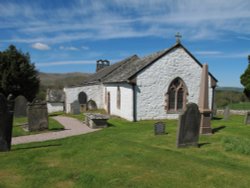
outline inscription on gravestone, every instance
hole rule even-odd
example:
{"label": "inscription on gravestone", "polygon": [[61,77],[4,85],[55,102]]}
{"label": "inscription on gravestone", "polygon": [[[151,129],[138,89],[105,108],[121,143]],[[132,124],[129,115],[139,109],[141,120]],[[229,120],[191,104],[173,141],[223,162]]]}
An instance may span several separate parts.
{"label": "inscription on gravestone", "polygon": [[46,102],[38,100],[35,99],[31,104],[28,104],[28,130],[31,131],[36,131],[41,130],[48,129],[48,113],[47,106]]}
{"label": "inscription on gravestone", "polygon": [[161,122],[158,122],[154,124],[154,129],[155,135],[158,135],[165,134],[165,123]]}
{"label": "inscription on gravestone", "polygon": [[6,99],[4,95],[0,93],[0,151],[9,151],[11,148],[11,143],[13,118],[14,99],[13,99],[12,95],[9,96],[7,100]]}
{"label": "inscription on gravestone", "polygon": [[193,103],[189,103],[186,108],[186,109],[183,114],[182,113],[179,117],[179,124],[177,136],[177,147],[197,146],[198,146],[199,133],[200,125],[201,114],[200,113],[197,105]]}

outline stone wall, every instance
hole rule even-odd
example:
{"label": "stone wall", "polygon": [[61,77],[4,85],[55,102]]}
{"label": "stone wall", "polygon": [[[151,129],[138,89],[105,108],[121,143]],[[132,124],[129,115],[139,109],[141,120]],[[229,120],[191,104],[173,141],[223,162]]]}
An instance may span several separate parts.
{"label": "stone wall", "polygon": [[[247,112],[250,111],[250,110],[231,110],[230,108],[230,114],[239,115],[246,115]],[[224,110],[220,109],[217,110],[217,115],[223,115],[224,114]]]}
{"label": "stone wall", "polygon": [[[178,118],[178,114],[167,114],[165,110],[165,94],[168,90],[170,84],[176,77],[180,77],[185,83],[187,87],[188,91],[187,102],[192,102],[197,104],[199,99],[199,92],[201,75],[202,69],[182,48],[178,48],[169,53],[138,74],[137,79],[137,120],[150,119]],[[209,104],[211,109],[212,99],[212,87],[209,90]],[[210,87],[211,78],[209,75],[209,85]]]}
{"label": "stone wall", "polygon": [[[106,91],[110,93],[110,100],[111,98],[110,105],[110,112],[112,115],[116,115],[131,121],[133,121],[133,93],[132,86],[129,84],[109,84],[111,85],[106,85]],[[121,101],[120,109],[118,108],[117,107],[117,89],[118,85],[120,87]],[[105,109],[107,109],[106,103],[105,105]]]}
{"label": "stone wall", "polygon": [[64,103],[62,102],[47,102],[48,113],[59,112],[63,112],[64,110]]}
{"label": "stone wall", "polygon": [[96,85],[90,85],[75,87],[68,88],[64,88],[65,96],[65,103],[66,113],[70,113],[71,109],[70,108],[70,104],[77,100],[78,102],[78,94],[81,92],[85,92],[87,95],[88,100],[92,99],[93,100],[96,102],[97,106],[97,108],[103,108],[103,85],[98,84]]}

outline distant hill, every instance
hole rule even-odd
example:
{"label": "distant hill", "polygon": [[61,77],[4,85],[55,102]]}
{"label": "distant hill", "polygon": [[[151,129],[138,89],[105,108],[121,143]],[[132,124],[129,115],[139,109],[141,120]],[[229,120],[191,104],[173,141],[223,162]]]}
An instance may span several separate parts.
{"label": "distant hill", "polygon": [[82,73],[78,72],[70,73],[46,73],[40,72],[39,75],[42,87],[51,88],[62,88],[68,86],[76,85],[80,85],[87,77],[91,75],[90,73]]}
{"label": "distant hill", "polygon": [[230,91],[239,92],[243,92],[244,90],[244,88],[234,87],[219,87],[215,89],[217,90],[215,91]]}

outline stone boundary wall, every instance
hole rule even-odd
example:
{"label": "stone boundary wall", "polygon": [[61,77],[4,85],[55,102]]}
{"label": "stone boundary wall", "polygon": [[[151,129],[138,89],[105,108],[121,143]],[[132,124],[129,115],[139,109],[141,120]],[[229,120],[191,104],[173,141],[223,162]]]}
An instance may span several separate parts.
{"label": "stone boundary wall", "polygon": [[[230,114],[239,115],[246,115],[247,112],[250,111],[250,110],[234,110],[230,109]],[[224,111],[223,109],[218,109],[217,112],[217,114],[222,115],[223,115]]]}

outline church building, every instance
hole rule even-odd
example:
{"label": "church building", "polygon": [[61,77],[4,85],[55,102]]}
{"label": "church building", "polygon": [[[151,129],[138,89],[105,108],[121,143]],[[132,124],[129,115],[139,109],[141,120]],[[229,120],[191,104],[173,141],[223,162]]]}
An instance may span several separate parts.
{"label": "church building", "polygon": [[[97,63],[97,72],[89,77],[81,86],[77,86],[64,88],[66,98],[65,103],[66,113],[72,112],[72,104],[78,103],[82,111],[88,107],[88,101],[95,102],[97,108],[106,110],[111,115],[115,115],[131,121],[145,120],[150,119],[176,119],[181,112],[185,109],[187,103],[191,102],[198,104],[200,87],[201,81],[202,65],[181,43],[179,39],[174,46],[141,58],[136,55],[133,55],[121,61],[111,65],[107,60],[99,60]],[[214,91],[218,80],[209,72],[209,108],[213,109]]]}

